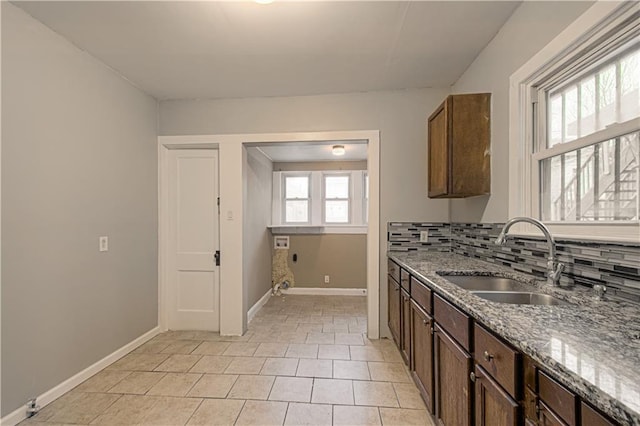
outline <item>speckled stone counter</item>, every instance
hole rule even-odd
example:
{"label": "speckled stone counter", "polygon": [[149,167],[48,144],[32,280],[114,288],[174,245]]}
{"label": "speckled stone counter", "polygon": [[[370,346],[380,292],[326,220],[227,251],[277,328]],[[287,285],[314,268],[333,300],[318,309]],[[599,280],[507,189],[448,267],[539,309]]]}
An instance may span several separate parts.
{"label": "speckled stone counter", "polygon": [[[388,252],[388,256],[443,297],[453,303],[537,362],[556,379],[583,399],[623,424],[640,425],[640,305],[610,300],[597,301],[593,296],[591,289],[579,286],[569,289],[561,289],[549,286],[545,282],[505,267],[450,253],[424,252]],[[451,283],[443,275],[495,275],[517,279],[536,287],[536,291],[550,294],[567,301],[571,305],[544,306],[497,303],[482,299]]]}

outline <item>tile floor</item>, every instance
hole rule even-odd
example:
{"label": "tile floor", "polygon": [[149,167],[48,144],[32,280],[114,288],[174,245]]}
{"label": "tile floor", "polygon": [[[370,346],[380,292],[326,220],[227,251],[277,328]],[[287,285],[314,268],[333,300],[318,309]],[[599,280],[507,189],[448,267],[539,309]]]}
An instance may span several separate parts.
{"label": "tile floor", "polygon": [[272,297],[250,323],[248,332],[243,337],[225,337],[216,333],[193,331],[172,331],[160,334],[44,408],[34,417],[21,424],[42,426],[54,424],[222,425],[433,425],[395,345],[389,340],[370,341],[366,337],[366,301],[364,297],[312,296]]}

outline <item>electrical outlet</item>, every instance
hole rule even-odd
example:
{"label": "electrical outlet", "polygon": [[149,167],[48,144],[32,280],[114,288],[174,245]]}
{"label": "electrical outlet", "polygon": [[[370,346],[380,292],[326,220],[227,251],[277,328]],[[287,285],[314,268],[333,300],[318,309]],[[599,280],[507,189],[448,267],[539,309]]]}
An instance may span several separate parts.
{"label": "electrical outlet", "polygon": [[330,282],[330,277],[329,275],[325,275],[324,278],[324,282],[325,284],[329,284]]}
{"label": "electrical outlet", "polygon": [[420,231],[420,242],[428,242],[429,238],[428,231]]}
{"label": "electrical outlet", "polygon": [[101,236],[103,237],[99,237],[99,251],[102,252],[107,252],[108,250],[108,237],[106,236]]}

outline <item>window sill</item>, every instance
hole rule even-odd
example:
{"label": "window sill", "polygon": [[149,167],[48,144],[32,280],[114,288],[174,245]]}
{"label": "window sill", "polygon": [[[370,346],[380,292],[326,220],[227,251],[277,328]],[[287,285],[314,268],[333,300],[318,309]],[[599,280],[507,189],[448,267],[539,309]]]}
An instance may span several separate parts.
{"label": "window sill", "polygon": [[271,225],[266,228],[270,229],[273,235],[307,234],[367,234],[368,225],[324,225],[320,226],[314,225]]}

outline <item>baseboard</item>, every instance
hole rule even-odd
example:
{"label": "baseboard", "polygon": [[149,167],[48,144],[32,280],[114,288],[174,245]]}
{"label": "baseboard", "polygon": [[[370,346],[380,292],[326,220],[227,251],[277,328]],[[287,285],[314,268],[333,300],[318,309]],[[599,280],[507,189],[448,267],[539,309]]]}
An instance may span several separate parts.
{"label": "baseboard", "polygon": [[269,289],[249,310],[247,314],[247,323],[249,323],[254,317],[261,308],[263,306],[267,303],[270,298],[272,293],[271,289]]}
{"label": "baseboard", "polygon": [[367,296],[367,289],[361,288],[320,288],[292,287],[286,290],[281,290],[282,295],[328,295],[351,296]]}
{"label": "baseboard", "polygon": [[[50,403],[111,364],[160,333],[160,327],[155,327],[149,331],[88,367],[75,375],[37,397],[37,403],[40,407],[44,407]],[[17,409],[4,417],[0,421],[0,425],[7,426],[13,426],[26,419],[26,405]]]}

